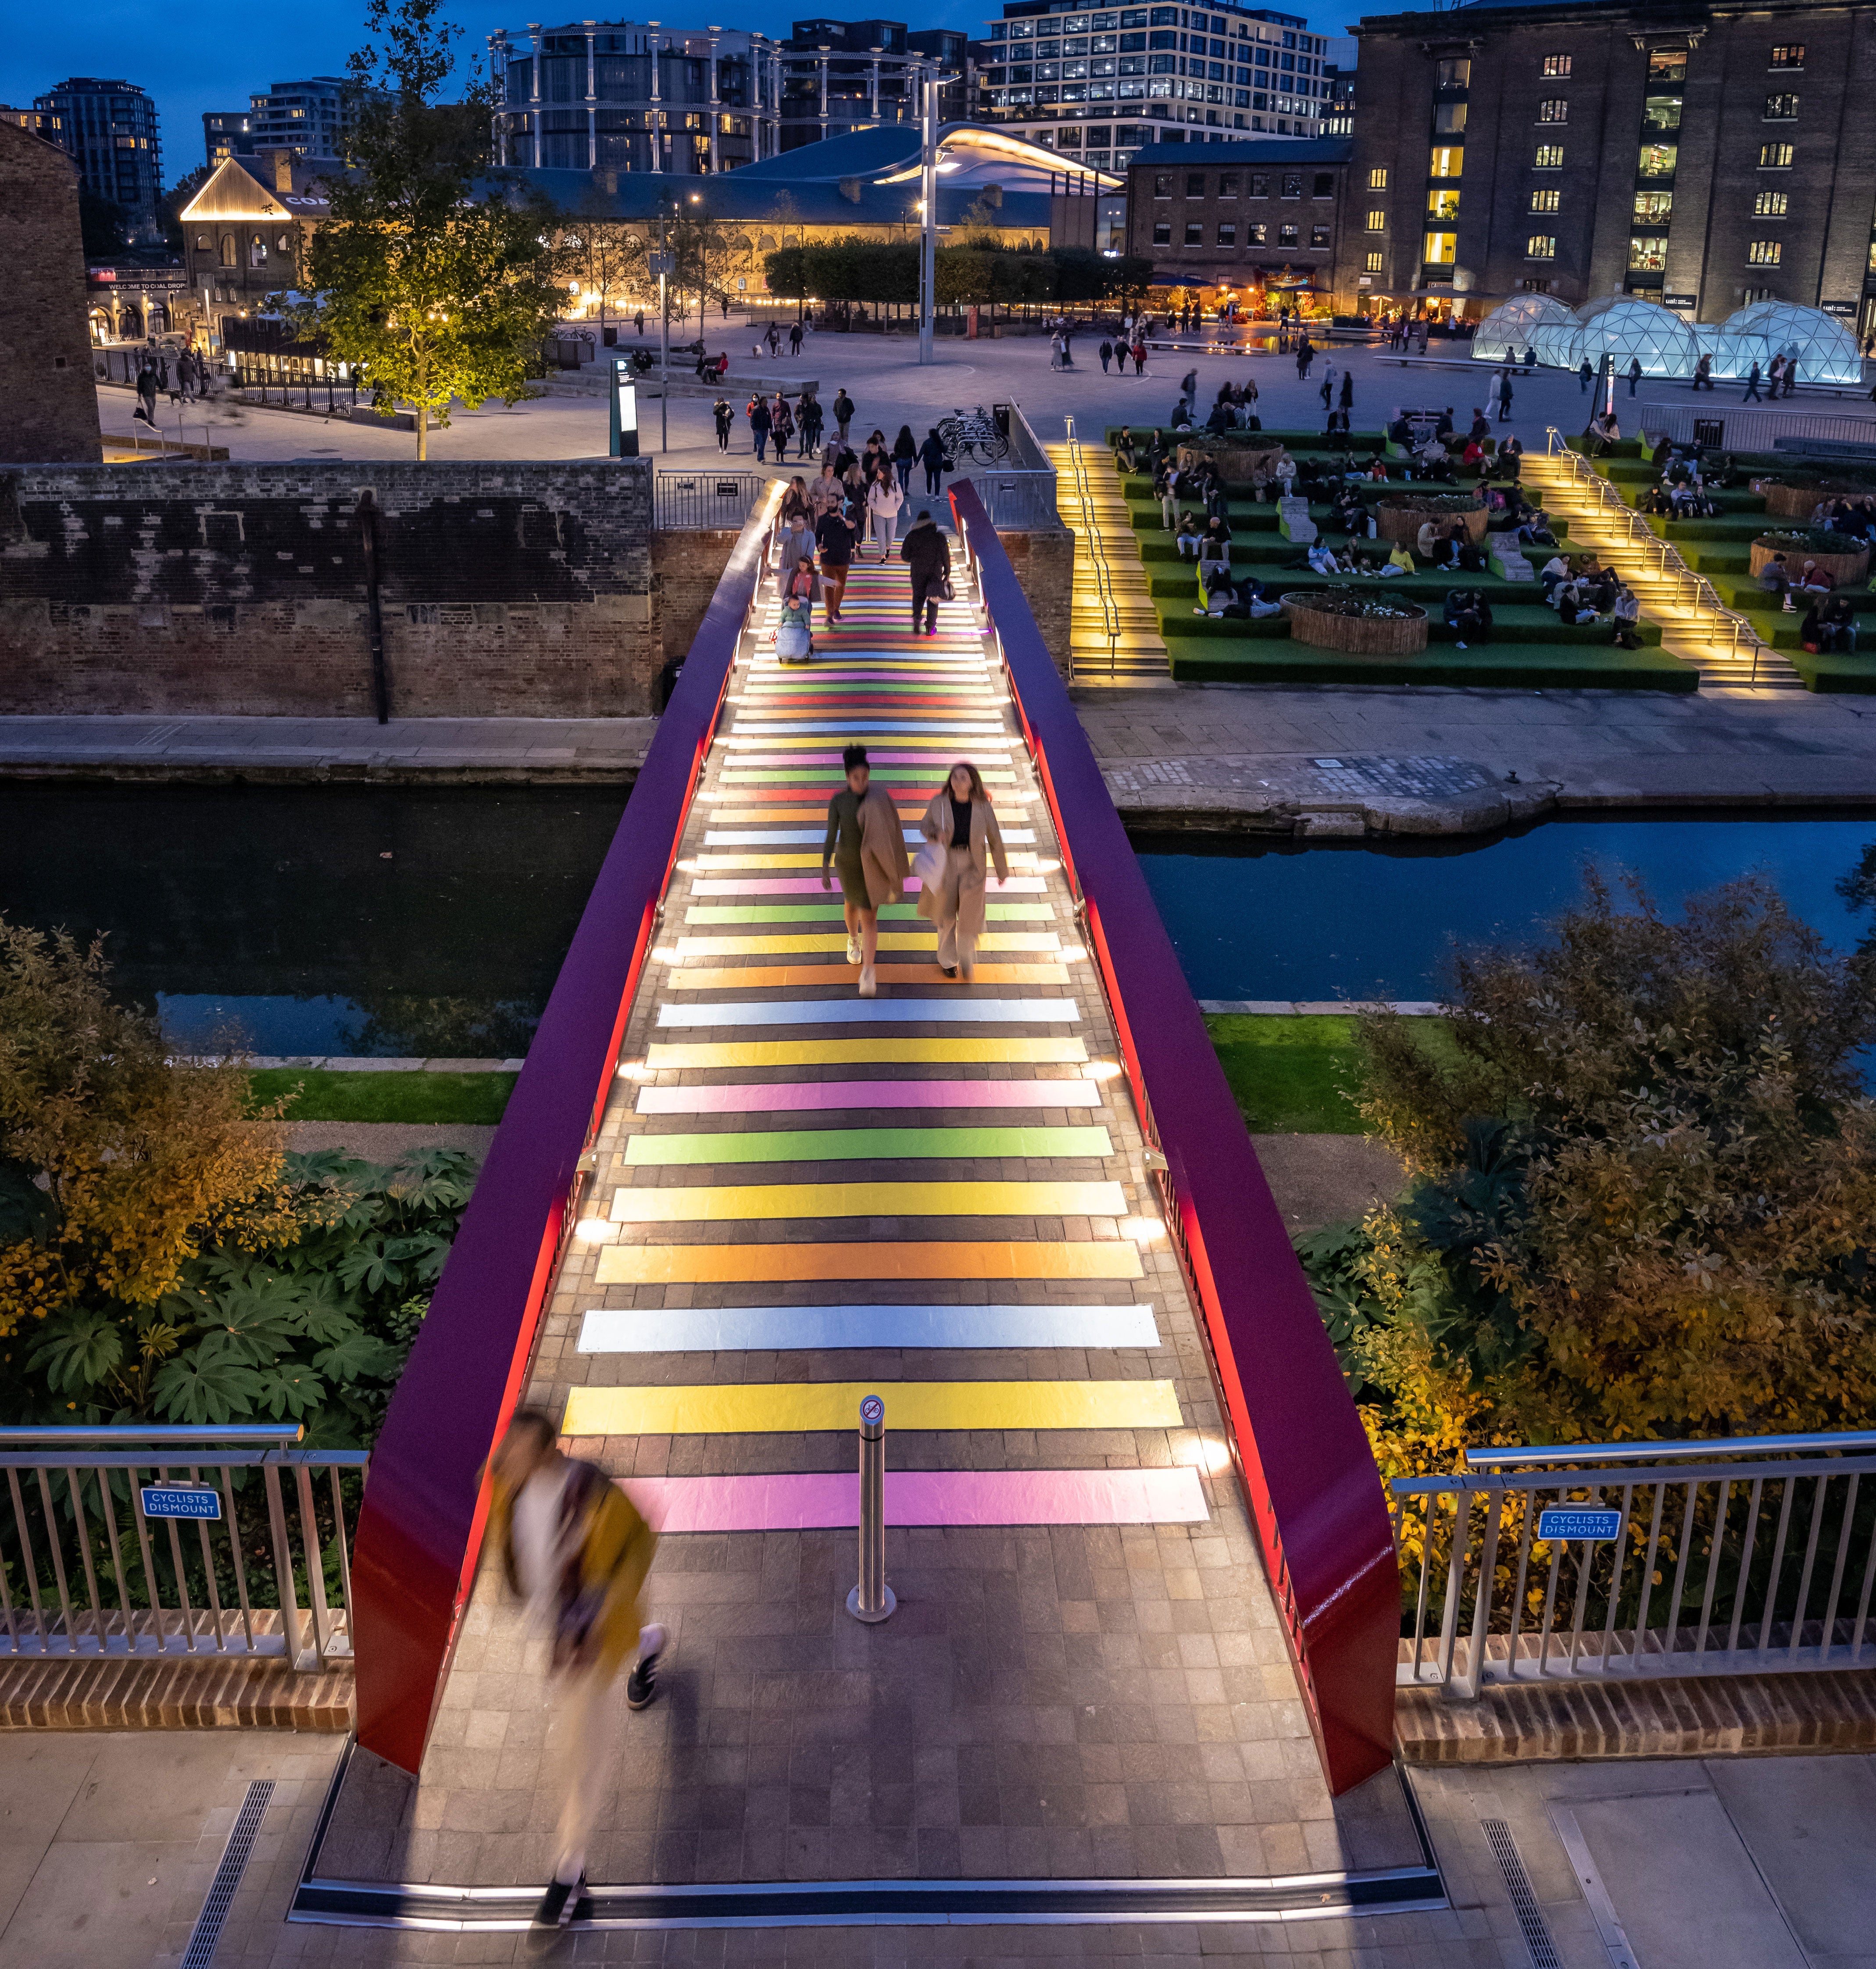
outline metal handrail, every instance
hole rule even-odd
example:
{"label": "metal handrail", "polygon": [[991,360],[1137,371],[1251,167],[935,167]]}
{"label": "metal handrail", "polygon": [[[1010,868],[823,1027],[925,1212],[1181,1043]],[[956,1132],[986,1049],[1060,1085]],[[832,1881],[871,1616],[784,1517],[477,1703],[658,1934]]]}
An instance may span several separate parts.
{"label": "metal handrail", "polygon": [[1876,1450],[1876,1429],[1732,1438],[1468,1450],[1467,1467],[1472,1470],[1527,1468],[1560,1462],[1623,1463],[1665,1461],[1683,1457],[1711,1459],[1720,1456]]}
{"label": "metal handrail", "polygon": [[1746,616],[1725,605],[1710,580],[1688,566],[1678,550],[1657,534],[1582,455],[1570,448],[1556,426],[1547,427],[1547,456],[1561,456],[1568,462],[1573,482],[1593,487],[1600,516],[1612,506],[1622,519],[1627,544],[1657,556],[1657,571],[1663,579],[1671,576],[1692,586],[1692,608],[1716,615],[1728,626],[1730,659],[1737,656],[1741,634],[1749,639],[1751,665],[1749,681],[1756,684],[1760,654],[1765,645]]}
{"label": "metal handrail", "polygon": [[141,1445],[167,1447],[288,1447],[300,1442],[305,1435],[303,1424],[212,1426],[162,1425],[149,1427],[118,1425],[0,1427],[0,1450],[37,1445],[131,1442]]}
{"label": "metal handrail", "polygon": [[[1096,592],[1110,647],[1110,682],[1117,673],[1119,615],[1113,593],[1101,528],[1092,521],[1092,490],[1072,415],[1065,417],[1066,442],[1095,580]],[[1070,681],[1073,673],[1073,637],[1070,641]]]}

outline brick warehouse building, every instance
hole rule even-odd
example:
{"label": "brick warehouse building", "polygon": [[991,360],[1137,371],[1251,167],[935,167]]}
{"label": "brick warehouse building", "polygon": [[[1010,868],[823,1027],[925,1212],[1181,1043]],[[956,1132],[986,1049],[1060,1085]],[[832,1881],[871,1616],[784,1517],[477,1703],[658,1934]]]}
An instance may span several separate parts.
{"label": "brick warehouse building", "polygon": [[1876,3],[1822,6],[1797,0],[1714,0],[1696,8],[1670,0],[1539,0],[1539,4],[1365,17],[1356,25],[1364,114],[1355,119],[1349,222],[1342,230],[1337,287],[1430,311],[1478,314],[1519,290],[1548,291],[1571,306],[1612,290],[1642,294],[1694,320],[1717,322],[1748,301],[1768,297],[1823,309],[1870,332],[1876,316]]}
{"label": "brick warehouse building", "polygon": [[1179,290],[1200,295],[1207,307],[1261,287],[1274,307],[1285,291],[1328,300],[1332,287],[1352,307],[1355,281],[1334,281],[1334,271],[1344,257],[1338,242],[1362,196],[1349,188],[1351,139],[1252,139],[1246,141],[1156,144],[1136,151],[1128,167],[1128,253],[1151,261],[1153,294],[1162,301]]}

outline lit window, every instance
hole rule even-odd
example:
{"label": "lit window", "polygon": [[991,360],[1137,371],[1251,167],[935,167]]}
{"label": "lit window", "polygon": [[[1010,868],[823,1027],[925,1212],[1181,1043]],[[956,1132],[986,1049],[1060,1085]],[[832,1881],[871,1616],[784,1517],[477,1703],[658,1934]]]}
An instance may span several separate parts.
{"label": "lit window", "polygon": [[[1365,271],[1371,275],[1382,273],[1384,256],[1380,251],[1368,252],[1365,257]],[[1872,259],[1876,261],[1876,245],[1872,245]]]}
{"label": "lit window", "polygon": [[1567,122],[1568,103],[1566,99],[1547,99],[1540,102],[1538,121],[1544,124],[1562,124]]}
{"label": "lit window", "polygon": [[1629,245],[1628,266],[1631,271],[1663,271],[1665,268],[1667,240],[1658,235],[1631,237]]}
{"label": "lit window", "polygon": [[1310,236],[1310,248],[1316,251],[1326,250],[1329,247],[1331,228],[1326,225],[1312,225]]}
{"label": "lit window", "polygon": [[1542,170],[1553,170],[1563,168],[1564,151],[1561,145],[1544,144],[1537,147],[1534,168]]}
{"label": "lit window", "polygon": [[1788,169],[1792,168],[1796,148],[1790,144],[1771,143],[1762,145],[1759,152],[1758,168],[1762,169]]}
{"label": "lit window", "polygon": [[1427,216],[1431,222],[1455,219],[1459,215],[1460,193],[1456,190],[1431,190],[1427,195]]}
{"label": "lit window", "polygon": [[1636,223],[1647,225],[1667,224],[1671,214],[1673,193],[1667,191],[1641,191],[1634,194],[1634,218]]}
{"label": "lit window", "polygon": [[1776,70],[1800,70],[1804,66],[1806,50],[1805,44],[1786,44],[1774,47],[1771,50],[1769,66]]}
{"label": "lit window", "polygon": [[1567,77],[1572,73],[1572,57],[1566,54],[1555,54],[1543,57],[1542,73],[1544,77]]}
{"label": "lit window", "polygon": [[1527,238],[1524,256],[1528,259],[1540,260],[1552,260],[1556,257],[1556,238],[1554,235],[1531,235]]}
{"label": "lit window", "polygon": [[1263,223],[1252,223],[1246,225],[1246,245],[1250,247],[1263,248],[1267,245],[1267,228]]}
{"label": "lit window", "polygon": [[1284,224],[1279,226],[1278,247],[1283,248],[1295,248],[1300,245],[1299,229],[1296,224]]}
{"label": "lit window", "polygon": [[1436,179],[1456,179],[1462,175],[1464,151],[1459,147],[1438,147],[1430,151],[1429,175]]}
{"label": "lit window", "polygon": [[1677,158],[1677,145],[1669,144],[1643,145],[1638,160],[1637,174],[1644,177],[1672,177],[1675,172]]}
{"label": "lit window", "polygon": [[1371,190],[1385,189],[1388,183],[1388,170],[1386,167],[1374,167],[1369,170],[1368,180],[1368,188]]}
{"label": "lit window", "polygon": [[1680,83],[1685,81],[1687,56],[1684,50],[1656,50],[1649,56],[1648,81],[1651,85],[1659,83]]}
{"label": "lit window", "polygon": [[1430,265],[1451,265],[1456,261],[1456,233],[1446,231],[1427,231],[1423,236],[1423,262]]}
{"label": "lit window", "polygon": [[1783,217],[1787,216],[1789,195],[1783,193],[1762,192],[1756,195],[1754,205],[1754,216],[1761,217]]}
{"label": "lit window", "polygon": [[1530,195],[1530,210],[1534,213],[1555,213],[1560,210],[1560,193],[1556,189],[1540,189],[1533,190]]}
{"label": "lit window", "polygon": [[1796,94],[1782,93],[1766,97],[1763,114],[1764,120],[1795,120],[1798,114],[1799,99]]}
{"label": "lit window", "polygon": [[1380,232],[1385,229],[1386,214],[1383,209],[1370,209],[1366,214],[1365,229],[1369,232]]}
{"label": "lit window", "polygon": [[1775,266],[1780,264],[1782,258],[1782,242],[1775,240],[1759,240],[1749,242],[1748,256],[1748,264],[1757,266]]}

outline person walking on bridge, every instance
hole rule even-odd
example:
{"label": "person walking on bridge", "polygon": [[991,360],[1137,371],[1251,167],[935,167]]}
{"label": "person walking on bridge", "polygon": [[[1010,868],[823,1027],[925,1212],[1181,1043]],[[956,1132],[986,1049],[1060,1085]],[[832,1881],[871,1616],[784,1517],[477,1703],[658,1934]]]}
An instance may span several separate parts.
{"label": "person walking on bridge", "polygon": [[932,797],[921,819],[921,887],[917,913],[933,923],[937,932],[936,962],[946,976],[972,982],[976,948],[985,919],[987,864],[993,861],[999,881],[1008,880],[1008,860],[1000,828],[978,769],[970,761],[959,761],[951,769],[946,786]]}
{"label": "person walking on bridge", "polygon": [[875,996],[878,909],[900,898],[910,871],[901,817],[888,790],[870,783],[870,767],[865,747],[855,744],[845,747],[842,757],[847,784],[830,799],[822,854],[821,884],[824,891],[831,888],[830,866],[840,881],[847,940],[846,962],[860,966],[858,994],[868,999]]}
{"label": "person walking on bridge", "polygon": [[523,1597],[549,1636],[563,1802],[557,1836],[557,1865],[535,1919],[550,1927],[591,1917],[592,1903],[586,1892],[587,1845],[605,1802],[616,1712],[610,1695],[618,1672],[635,1648],[638,1659],[625,1682],[627,1705],[642,1710],[656,1698],[657,1665],[668,1637],[662,1626],[642,1626],[639,1598],[656,1549],[657,1536],[622,1490],[597,1465],[566,1458],[558,1449],[556,1426],[543,1412],[518,1409],[491,1461],[491,1539],[511,1589]]}

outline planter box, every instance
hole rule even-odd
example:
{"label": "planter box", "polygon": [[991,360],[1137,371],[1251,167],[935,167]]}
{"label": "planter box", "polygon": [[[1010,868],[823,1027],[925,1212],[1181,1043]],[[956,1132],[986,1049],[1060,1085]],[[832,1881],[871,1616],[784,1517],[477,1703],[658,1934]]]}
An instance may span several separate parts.
{"label": "planter box", "polygon": [[1251,485],[1261,488],[1274,475],[1275,468],[1285,452],[1280,440],[1259,440],[1251,433],[1248,442],[1235,443],[1224,439],[1181,444],[1177,459],[1181,468],[1193,467],[1208,457],[1213,462],[1221,481],[1228,486]]}
{"label": "planter box", "polygon": [[1407,604],[1412,613],[1401,618],[1345,615],[1311,606],[1311,596],[1306,592],[1282,595],[1280,599],[1290,624],[1292,639],[1313,647],[1363,655],[1401,655],[1423,651],[1427,646],[1428,623],[1426,611]]}
{"label": "planter box", "polygon": [[1819,501],[1841,495],[1853,498],[1867,498],[1876,492],[1876,486],[1827,482],[1816,485],[1799,485],[1767,481],[1759,486],[1767,517],[1795,521],[1808,526],[1811,515]]}
{"label": "planter box", "polygon": [[1441,539],[1463,530],[1474,544],[1484,538],[1489,515],[1482,502],[1475,510],[1455,512],[1428,510],[1410,502],[1410,495],[1403,504],[1401,495],[1382,498],[1373,508],[1379,538],[1391,542],[1413,543],[1423,522],[1431,518]]}
{"label": "planter box", "polygon": [[1785,555],[1789,573],[1794,580],[1807,559],[1829,575],[1839,587],[1862,582],[1868,573],[1870,556],[1867,548],[1852,554],[1831,554],[1807,549],[1785,547],[1768,540],[1754,539],[1751,544],[1749,573],[1755,579],[1780,552]]}

